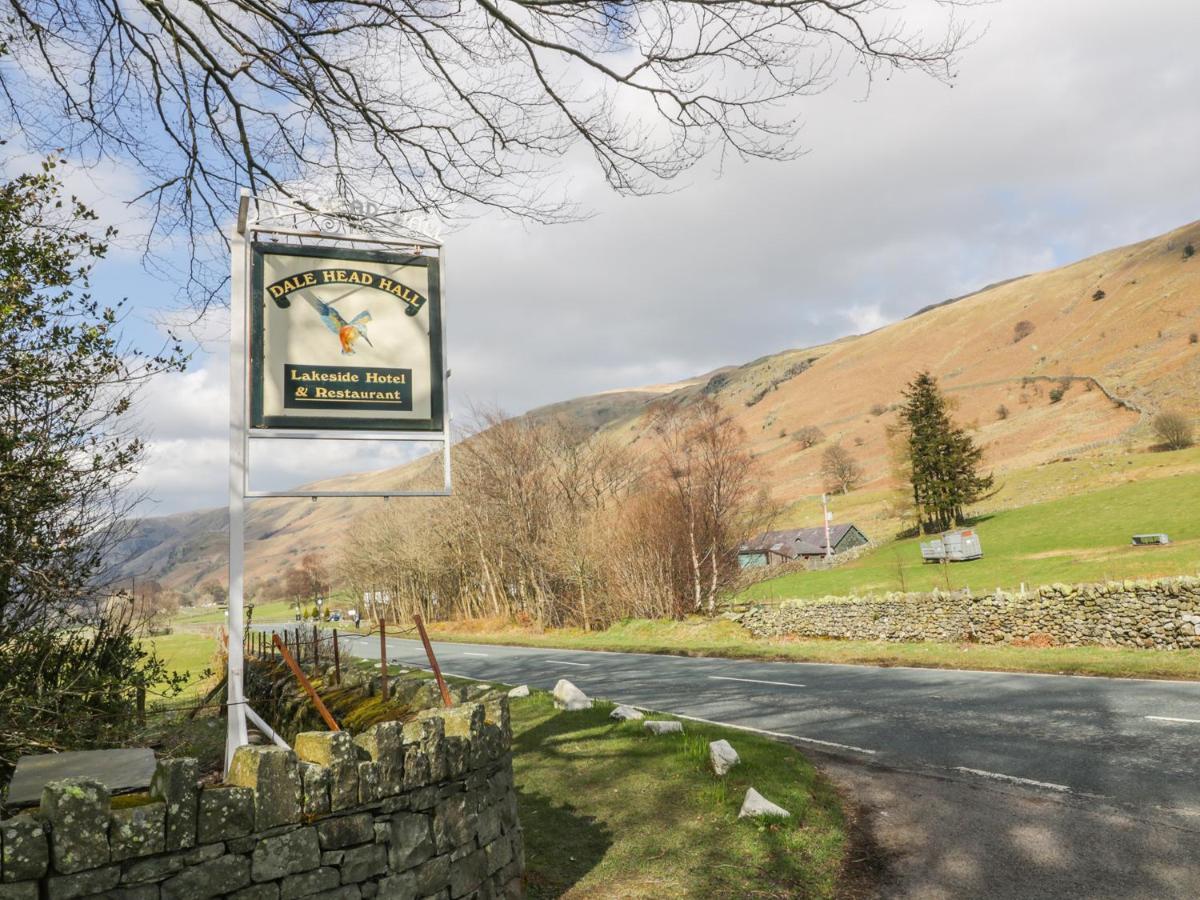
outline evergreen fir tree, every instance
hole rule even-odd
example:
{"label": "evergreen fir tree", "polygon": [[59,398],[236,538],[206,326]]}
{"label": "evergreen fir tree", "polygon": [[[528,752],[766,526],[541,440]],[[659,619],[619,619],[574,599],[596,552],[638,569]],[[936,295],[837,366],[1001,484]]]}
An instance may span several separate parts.
{"label": "evergreen fir tree", "polygon": [[963,429],[955,425],[950,417],[946,401],[939,389],[935,378],[929,372],[921,372],[908,386],[904,393],[906,401],[899,415],[906,438],[913,501],[922,530],[928,533],[936,533],[965,523],[964,509],[989,494],[994,482],[993,475],[980,473],[983,452]]}

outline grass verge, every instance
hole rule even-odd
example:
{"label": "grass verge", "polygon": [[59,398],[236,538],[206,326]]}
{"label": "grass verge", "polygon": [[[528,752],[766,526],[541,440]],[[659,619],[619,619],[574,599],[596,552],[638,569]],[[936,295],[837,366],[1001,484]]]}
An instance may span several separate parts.
{"label": "grass verge", "polygon": [[601,631],[586,632],[576,629],[559,629],[540,632],[491,620],[437,624],[432,637],[437,640],[585,650],[597,650],[770,660],[942,668],[1103,676],[1200,680],[1200,651],[1170,651],[1101,647],[1017,647],[1006,645],[923,643],[894,643],[838,640],[758,639],[732,621],[699,619],[679,621],[630,620]]}
{"label": "grass verge", "polygon": [[191,698],[203,694],[211,684],[211,676],[205,677],[203,672],[211,667],[217,639],[211,634],[195,632],[178,632],[170,634],[151,637],[146,639],[165,662],[169,670],[188,674],[188,683],[180,699]]}
{"label": "grass verge", "polygon": [[[534,898],[787,897],[835,897],[847,845],[847,828],[837,793],[800,753],[789,746],[749,734],[686,721],[684,735],[649,736],[640,722],[620,723],[609,718],[612,705],[598,702],[592,710],[568,713],[555,710],[548,695],[538,694],[512,703],[514,770],[526,847],[528,897]],[[737,820],[738,810],[749,785],[793,814],[791,818],[766,821]],[[722,779],[713,776],[707,765],[708,741],[729,738],[743,761]]]}

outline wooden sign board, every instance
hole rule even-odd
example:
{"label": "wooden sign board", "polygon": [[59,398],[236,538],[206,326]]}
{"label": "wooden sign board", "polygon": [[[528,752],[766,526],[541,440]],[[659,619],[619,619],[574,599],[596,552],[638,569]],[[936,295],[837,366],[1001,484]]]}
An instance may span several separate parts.
{"label": "wooden sign board", "polygon": [[426,256],[326,247],[255,243],[252,248],[250,339],[251,428],[279,429],[444,432],[441,298],[438,260]]}

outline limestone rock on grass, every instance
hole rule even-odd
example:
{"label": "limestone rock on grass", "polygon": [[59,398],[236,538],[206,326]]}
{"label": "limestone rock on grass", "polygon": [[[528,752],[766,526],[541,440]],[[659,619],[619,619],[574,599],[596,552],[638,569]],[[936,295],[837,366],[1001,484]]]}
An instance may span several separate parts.
{"label": "limestone rock on grass", "polygon": [[569,681],[561,678],[556,684],[553,693],[554,701],[557,708],[569,711],[577,711],[591,708],[592,700],[581,690]]}
{"label": "limestone rock on grass", "polygon": [[786,818],[790,817],[790,812],[775,804],[765,798],[753,788],[748,788],[738,818],[743,818],[767,816]]}
{"label": "limestone rock on grass", "polygon": [[643,714],[638,710],[626,705],[619,705],[610,712],[610,717],[621,721],[640,720],[644,718]]}
{"label": "limestone rock on grass", "polygon": [[740,764],[740,758],[737,753],[727,740],[722,739],[709,743],[709,757],[714,773],[719,776],[724,776],[733,766]]}
{"label": "limestone rock on grass", "polygon": [[521,685],[511,689],[508,693],[509,698],[521,698],[530,696],[530,690],[528,685]]}
{"label": "limestone rock on grass", "polygon": [[653,720],[644,722],[644,728],[652,734],[659,735],[683,732],[683,727],[681,722],[673,720]]}

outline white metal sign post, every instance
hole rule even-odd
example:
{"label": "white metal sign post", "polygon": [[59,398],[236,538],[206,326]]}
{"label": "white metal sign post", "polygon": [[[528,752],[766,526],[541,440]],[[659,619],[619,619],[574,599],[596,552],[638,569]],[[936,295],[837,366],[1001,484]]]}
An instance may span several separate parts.
{"label": "white metal sign post", "polygon": [[[287,746],[250,707],[244,695],[244,546],[246,501],[266,497],[413,497],[448,496],[451,488],[443,312],[445,251],[439,242],[381,216],[320,214],[290,201],[255,198],[243,190],[235,229],[230,233],[231,259],[228,665],[226,772],[238,747],[247,743],[247,719],[280,745]],[[439,443],[443,457],[442,489],[390,491],[251,491],[248,452],[251,439],[392,440]]]}

